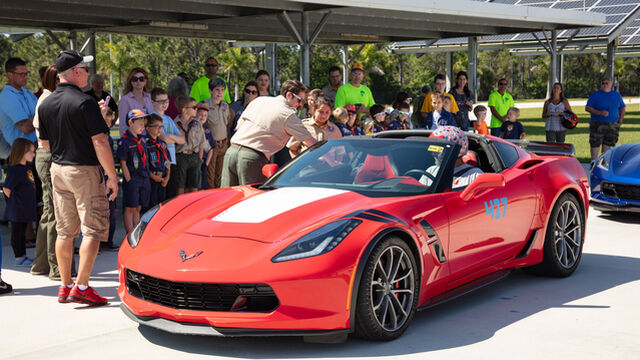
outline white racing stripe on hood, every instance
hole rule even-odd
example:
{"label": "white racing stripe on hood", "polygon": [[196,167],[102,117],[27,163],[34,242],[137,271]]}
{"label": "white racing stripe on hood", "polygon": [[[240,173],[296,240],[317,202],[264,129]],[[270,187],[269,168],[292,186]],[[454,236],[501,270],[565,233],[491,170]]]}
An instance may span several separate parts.
{"label": "white racing stripe on hood", "polygon": [[271,218],[306,204],[347,192],[344,190],[322,188],[302,187],[287,187],[273,190],[257,195],[236,204],[211,219],[222,222],[251,223],[259,223]]}

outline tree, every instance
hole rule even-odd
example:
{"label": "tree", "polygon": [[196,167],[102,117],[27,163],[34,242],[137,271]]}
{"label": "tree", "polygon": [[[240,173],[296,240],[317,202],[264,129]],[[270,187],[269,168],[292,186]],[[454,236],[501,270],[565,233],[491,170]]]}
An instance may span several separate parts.
{"label": "tree", "polygon": [[227,84],[230,84],[231,75],[233,75],[234,79],[233,83],[235,91],[235,99],[239,99],[239,87],[241,74],[249,72],[251,70],[255,70],[254,66],[256,61],[254,54],[239,47],[229,47],[227,51],[219,56],[219,60],[224,68],[223,72],[227,74]]}

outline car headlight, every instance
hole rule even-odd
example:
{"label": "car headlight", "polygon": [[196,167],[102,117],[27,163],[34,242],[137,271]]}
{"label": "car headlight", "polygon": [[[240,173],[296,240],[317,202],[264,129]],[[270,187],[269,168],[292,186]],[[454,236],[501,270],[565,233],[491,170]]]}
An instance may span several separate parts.
{"label": "car headlight", "polygon": [[612,152],[611,151],[607,151],[599,157],[596,161],[596,166],[605,171],[609,170],[610,161]]}
{"label": "car headlight", "polygon": [[272,258],[272,262],[280,262],[310,257],[320,255],[328,252],[332,250],[351,232],[363,221],[360,220],[348,219],[330,223],[313,231],[297,240]]}
{"label": "car headlight", "polygon": [[142,235],[147,226],[151,219],[159,209],[161,205],[157,205],[146,212],[142,215],[140,220],[131,231],[128,235],[127,238],[129,244],[133,249],[137,246]]}

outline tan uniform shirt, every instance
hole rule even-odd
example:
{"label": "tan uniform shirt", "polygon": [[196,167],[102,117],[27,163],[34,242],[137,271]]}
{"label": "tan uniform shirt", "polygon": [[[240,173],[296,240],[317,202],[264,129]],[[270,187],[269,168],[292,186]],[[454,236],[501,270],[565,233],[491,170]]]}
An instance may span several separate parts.
{"label": "tan uniform shirt", "polygon": [[176,153],[181,153],[190,154],[199,152],[200,150],[209,151],[210,146],[205,137],[205,134],[201,124],[194,116],[188,123],[184,124],[181,121],[179,116],[174,119],[180,134],[185,137],[185,143],[181,145],[176,144]]}
{"label": "tan uniform shirt", "polygon": [[229,117],[231,111],[229,105],[223,99],[219,105],[214,104],[212,99],[210,98],[203,102],[209,107],[208,118],[207,123],[210,130],[215,141],[225,140],[228,136]]}
{"label": "tan uniform shirt", "polygon": [[[342,136],[340,129],[333,123],[329,121],[323,126],[318,125],[313,118],[309,118],[302,120],[303,125],[304,125],[312,136],[314,138],[319,142],[320,141],[337,138],[341,138]],[[287,147],[292,150],[300,152],[305,150],[307,147],[301,141],[290,138],[289,142],[287,143]]]}
{"label": "tan uniform shirt", "polygon": [[322,90],[324,94],[324,96],[332,102],[332,103],[335,102],[335,99],[337,92],[338,87],[334,89],[331,85],[332,84],[327,84],[326,86],[322,88]]}
{"label": "tan uniform shirt", "polygon": [[275,97],[261,96],[250,102],[238,121],[237,130],[231,139],[231,143],[247,147],[263,153],[268,158],[280,150],[286,145],[289,138],[293,137],[300,141],[312,140],[313,138],[296,114],[296,110],[288,105],[286,99],[281,95]]}

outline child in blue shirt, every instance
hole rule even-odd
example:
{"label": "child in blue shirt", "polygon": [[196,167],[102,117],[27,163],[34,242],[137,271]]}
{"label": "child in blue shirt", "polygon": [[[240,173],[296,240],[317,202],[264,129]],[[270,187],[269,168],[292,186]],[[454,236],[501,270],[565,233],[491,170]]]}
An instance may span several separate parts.
{"label": "child in blue shirt", "polygon": [[163,120],[160,115],[153,113],[148,117],[145,127],[147,135],[145,137],[147,156],[149,161],[150,195],[148,209],[162,202],[166,199],[166,186],[170,179],[171,157],[166,143],[159,137],[162,132],[163,124]]}
{"label": "child in blue shirt", "polygon": [[133,109],[127,115],[128,128],[119,141],[117,151],[117,158],[119,159],[124,179],[123,201],[125,210],[123,218],[126,233],[130,232],[135,224],[139,222],[141,209],[148,205],[150,194],[149,167],[145,142],[140,136],[144,130],[145,122],[149,115],[138,109]]}
{"label": "child in blue shirt", "polygon": [[10,166],[7,171],[7,176],[2,190],[8,198],[5,211],[5,219],[9,221],[11,225],[11,243],[15,257],[15,265],[20,266],[32,266],[32,259],[28,258],[26,254],[26,233],[27,223],[37,220],[37,211],[36,192],[34,176],[31,164],[35,156],[35,145],[30,141],[23,138],[18,138],[14,140],[9,159]]}
{"label": "child in blue shirt", "polygon": [[432,103],[434,110],[427,114],[425,123],[427,129],[435,129],[439,126],[457,126],[454,115],[444,109],[444,105],[445,97],[443,94],[437,94],[433,93],[431,97]]}
{"label": "child in blue shirt", "polygon": [[507,115],[508,121],[504,121],[500,129],[500,137],[504,139],[524,139],[526,134],[523,125],[517,119],[520,114],[520,109],[512,107],[508,110]]}

